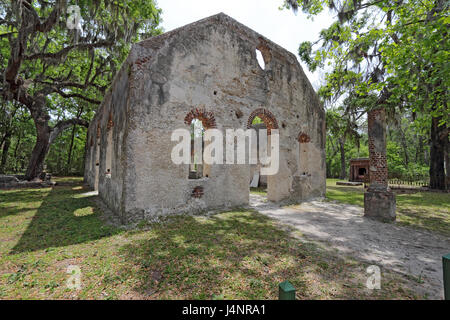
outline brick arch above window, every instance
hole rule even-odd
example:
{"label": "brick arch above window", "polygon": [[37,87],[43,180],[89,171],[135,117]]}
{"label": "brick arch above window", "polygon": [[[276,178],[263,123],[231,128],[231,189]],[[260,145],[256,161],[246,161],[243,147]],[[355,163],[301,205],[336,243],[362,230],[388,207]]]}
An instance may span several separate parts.
{"label": "brick arch above window", "polygon": [[311,141],[310,136],[303,132],[300,132],[297,138],[298,142],[301,143],[307,143]]}
{"label": "brick arch above window", "polygon": [[278,129],[278,123],[274,115],[269,111],[263,108],[259,108],[259,109],[254,110],[250,115],[247,122],[247,127],[249,130],[252,126],[252,123],[255,118],[255,117],[259,117],[264,123],[267,129],[267,133],[270,134],[272,128],[273,129]]}
{"label": "brick arch above window", "polygon": [[193,109],[185,116],[184,121],[185,124],[190,125],[194,119],[197,119],[201,121],[204,128],[206,129],[210,129],[217,128],[215,118],[213,113],[209,111],[207,111],[203,108],[201,109],[195,108],[197,109]]}

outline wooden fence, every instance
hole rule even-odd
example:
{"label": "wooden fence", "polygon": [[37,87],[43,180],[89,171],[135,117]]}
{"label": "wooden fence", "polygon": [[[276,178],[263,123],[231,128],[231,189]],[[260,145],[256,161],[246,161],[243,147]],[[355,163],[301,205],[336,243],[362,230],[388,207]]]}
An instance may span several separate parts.
{"label": "wooden fence", "polygon": [[419,178],[409,177],[407,178],[392,178],[388,180],[389,185],[396,186],[410,186],[421,187],[425,187],[429,185],[429,179],[427,178],[421,177]]}

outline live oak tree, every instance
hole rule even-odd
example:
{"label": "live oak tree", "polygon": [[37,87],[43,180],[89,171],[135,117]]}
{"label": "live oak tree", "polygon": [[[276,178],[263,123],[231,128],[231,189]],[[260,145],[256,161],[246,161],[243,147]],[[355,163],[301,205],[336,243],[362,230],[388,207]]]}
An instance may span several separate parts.
{"label": "live oak tree", "polygon": [[[152,0],[81,0],[77,1],[59,0],[0,0],[0,50],[2,54],[0,61],[0,69],[2,76],[0,91],[0,98],[4,101],[15,101],[29,110],[36,129],[36,142],[26,172],[26,178],[30,180],[38,177],[43,170],[43,165],[50,146],[62,131],[75,125],[89,126],[86,113],[100,103],[120,64],[126,58],[131,42],[160,33],[158,27],[160,20],[160,11]],[[78,105],[78,111],[73,118],[66,118],[65,106],[71,104]],[[63,116],[53,125],[56,113]]]}
{"label": "live oak tree", "polygon": [[[346,163],[345,146],[347,141],[351,141],[355,145],[359,147],[360,136],[357,130],[358,128],[357,121],[359,120],[352,114],[345,112],[344,108],[342,107],[326,110],[326,119],[327,141],[331,148],[331,153],[327,154],[327,162],[333,158],[338,152],[340,155],[340,171],[339,178],[342,179],[346,178],[347,168]],[[327,163],[327,167],[329,167],[329,163]]]}
{"label": "live oak tree", "polygon": [[[444,0],[285,0],[285,6],[296,11],[300,9],[310,16],[316,15],[327,8],[336,14],[336,21],[329,27],[321,31],[319,39],[315,42],[302,42],[299,47],[299,55],[312,71],[321,68],[326,70],[326,83],[320,88],[319,93],[325,101],[331,105],[352,94],[355,109],[349,108],[348,112],[357,114],[375,107],[384,107],[389,117],[407,112],[417,121],[426,122],[430,128],[430,187],[436,189],[445,189],[449,181],[445,179],[444,158],[448,161],[449,135],[448,89],[450,84],[449,51],[449,43],[448,28],[450,23],[449,10],[449,2]],[[375,95],[376,99],[367,99]],[[362,102],[366,103],[361,110]]]}
{"label": "live oak tree", "polygon": [[18,103],[9,103],[4,101],[0,101],[0,146],[1,150],[0,167],[0,173],[5,173],[5,168],[6,166],[9,149],[11,145],[11,140],[16,128],[17,123],[16,116],[19,110]]}
{"label": "live oak tree", "polygon": [[[391,84],[392,90],[391,102],[399,105],[403,103],[411,110],[416,121],[424,122],[421,126],[428,125],[430,129],[430,187],[436,189],[450,188],[450,178],[448,152],[450,147],[449,140],[450,119],[448,109],[448,89],[450,85],[450,70],[448,63],[450,56],[450,43],[447,29],[450,25],[449,8],[449,1],[437,0],[435,1],[417,1],[396,10],[398,22],[391,27],[391,32],[399,35],[398,40],[388,43],[384,48],[384,52],[386,68],[390,75],[387,81]],[[447,179],[444,172],[444,162],[447,162]]]}

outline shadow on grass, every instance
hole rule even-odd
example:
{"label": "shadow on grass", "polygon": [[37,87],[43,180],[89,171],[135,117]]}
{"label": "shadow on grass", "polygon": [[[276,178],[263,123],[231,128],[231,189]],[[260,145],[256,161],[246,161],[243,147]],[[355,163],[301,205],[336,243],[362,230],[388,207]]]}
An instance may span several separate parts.
{"label": "shadow on grass", "polygon": [[[450,235],[450,194],[446,193],[428,192],[418,192],[414,193],[396,193],[397,213],[397,222],[406,225],[418,228],[422,228],[431,231],[435,231],[445,235]],[[364,205],[364,190],[361,188],[357,188],[338,186],[327,186],[327,198],[346,203],[363,207]]]}
{"label": "shadow on grass", "polygon": [[39,207],[39,203],[42,199],[48,193],[49,189],[16,189],[12,190],[0,190],[0,218],[12,215],[23,213],[24,211],[37,209]]}
{"label": "shadow on grass", "polygon": [[267,196],[267,188],[261,187],[250,187],[250,193],[264,195],[262,196]]}
{"label": "shadow on grass", "polygon": [[436,212],[421,211],[416,209],[413,210],[405,208],[398,210],[398,221],[399,223],[417,228],[422,228],[433,232],[437,232],[450,238],[450,222],[449,213],[445,214],[437,215]]}
{"label": "shadow on grass", "polygon": [[[93,202],[93,196],[87,196],[83,194],[89,191],[79,186],[74,185],[69,187],[56,187],[52,188],[42,201],[26,230],[22,235],[20,239],[11,251],[12,254],[29,251],[33,251],[53,247],[59,247],[82,243],[113,235],[120,230],[111,226],[105,226],[99,218],[101,214]],[[21,198],[27,198],[31,191],[31,197],[37,197],[38,191],[23,190],[17,193],[17,201]]]}
{"label": "shadow on grass", "polygon": [[[355,264],[335,256],[315,245],[302,243],[287,234],[266,217],[249,211],[232,211],[207,218],[203,217],[179,216],[171,218],[165,223],[152,224],[146,236],[136,240],[124,246],[120,250],[126,260],[130,262],[126,270],[121,271],[127,274],[131,273],[139,280],[135,290],[144,297],[159,299],[277,299],[278,284],[285,280],[291,281],[297,290],[297,298],[336,298],[359,299],[364,295],[364,290],[358,290],[354,277]],[[379,297],[392,298],[389,288],[369,297],[374,298]]]}
{"label": "shadow on grass", "polygon": [[418,193],[406,194],[397,194],[397,198],[401,200],[402,204],[416,206],[420,206],[424,207],[426,206],[439,208],[443,211],[450,213],[450,194],[441,192],[416,192]]}

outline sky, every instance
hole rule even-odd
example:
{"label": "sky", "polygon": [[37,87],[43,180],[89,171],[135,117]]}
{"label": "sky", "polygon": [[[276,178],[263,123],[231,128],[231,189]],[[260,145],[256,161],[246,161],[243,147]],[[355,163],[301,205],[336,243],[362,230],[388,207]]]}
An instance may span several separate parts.
{"label": "sky", "polygon": [[[319,38],[319,33],[323,28],[327,28],[333,21],[333,16],[327,12],[325,12],[317,16],[312,20],[307,18],[306,14],[300,11],[296,14],[286,9],[278,10],[283,4],[284,0],[157,0],[158,6],[163,11],[162,15],[164,31],[169,31],[212,15],[222,12],[254,30],[269,39],[293,53],[299,60],[298,53],[298,48],[300,43],[304,41],[315,41]],[[303,69],[307,75],[310,81],[317,90],[320,85],[321,74],[317,71],[313,74],[309,71],[305,65],[301,63]]]}

